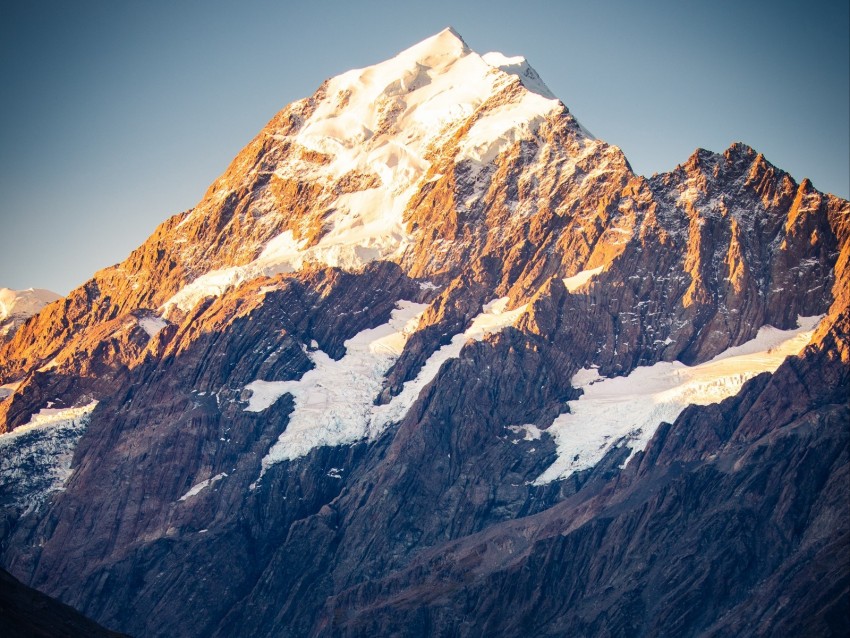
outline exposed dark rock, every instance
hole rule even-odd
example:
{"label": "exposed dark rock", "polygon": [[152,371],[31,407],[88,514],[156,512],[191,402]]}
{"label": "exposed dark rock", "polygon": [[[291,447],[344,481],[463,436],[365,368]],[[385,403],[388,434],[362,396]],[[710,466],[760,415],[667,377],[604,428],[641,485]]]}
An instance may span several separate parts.
{"label": "exposed dark rock", "polygon": [[119,638],[126,635],[110,631],[78,613],[74,609],[22,584],[4,570],[0,570],[0,633],[7,638]]}
{"label": "exposed dark rock", "polygon": [[[740,395],[719,405],[687,410],[674,425],[661,429],[646,453],[631,463],[623,475],[599,492],[581,492],[532,517],[490,526],[487,530],[426,551],[406,568],[371,582],[365,580],[330,599],[314,634],[351,635],[560,635],[567,631],[583,635],[775,635],[783,629],[804,635],[844,635],[850,627],[850,552],[850,506],[847,496],[850,412],[845,395],[827,386],[768,417],[752,406],[799,379],[798,363],[790,359],[774,376],[754,379]],[[847,378],[847,366],[835,361],[823,367],[824,350],[809,354],[802,362],[814,386],[816,370],[831,369]],[[756,440],[740,435],[757,427],[763,432]]]}

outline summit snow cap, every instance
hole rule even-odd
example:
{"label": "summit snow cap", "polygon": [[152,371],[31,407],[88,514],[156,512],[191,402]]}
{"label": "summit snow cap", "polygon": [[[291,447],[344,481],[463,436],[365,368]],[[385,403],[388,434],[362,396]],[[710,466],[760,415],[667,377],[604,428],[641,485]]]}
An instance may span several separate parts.
{"label": "summit snow cap", "polygon": [[[455,30],[448,28],[381,63],[344,73],[325,82],[316,94],[289,107],[300,126],[287,129],[268,127],[265,132],[282,150],[271,169],[273,182],[307,184],[316,191],[315,206],[303,218],[289,222],[287,230],[255,247],[258,257],[251,263],[208,271],[179,291],[163,306],[166,311],[177,306],[187,312],[201,299],[255,277],[297,270],[308,261],[354,270],[375,259],[398,260],[414,239],[403,218],[411,198],[427,183],[442,176],[428,171],[435,162],[468,163],[477,169],[494,163],[500,154],[518,142],[534,137],[545,120],[566,112],[564,105],[556,99],[524,58],[492,53],[482,56],[471,50]],[[251,207],[264,213],[272,224],[281,211],[271,187],[258,196]],[[223,176],[210,190],[212,203],[225,201],[237,188]],[[319,227],[322,231],[313,234],[307,229]],[[202,205],[192,215],[203,214]]]}

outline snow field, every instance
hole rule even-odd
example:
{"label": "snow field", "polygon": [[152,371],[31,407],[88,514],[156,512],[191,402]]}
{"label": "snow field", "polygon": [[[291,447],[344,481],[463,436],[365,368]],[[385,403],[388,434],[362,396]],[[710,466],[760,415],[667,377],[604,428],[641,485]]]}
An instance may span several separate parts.
{"label": "snow field", "polygon": [[719,402],[738,393],[746,381],[763,372],[774,372],[786,357],[798,354],[808,343],[821,317],[799,317],[797,329],[779,330],[771,326],[763,326],[754,339],[737,347],[731,348],[706,363],[690,367],[678,362],[660,362],[652,366],[638,368],[626,377],[601,378],[595,370],[582,369],[572,378],[572,384],[585,392],[579,399],[569,403],[570,412],[559,415],[545,432],[555,440],[558,458],[534,483],[540,485],[568,477],[574,472],[594,467],[614,446],[627,445],[631,450],[631,456],[645,448],[661,422],[673,422],[688,405],[706,405]]}
{"label": "snow field", "polygon": [[465,343],[471,339],[478,340],[511,324],[525,311],[526,306],[510,311],[506,310],[507,297],[489,302],[466,331],[457,335],[429,358],[415,379],[406,383],[401,392],[388,404],[377,406],[372,403],[381,390],[384,377],[401,353],[408,338],[415,330],[426,305],[400,301],[389,322],[375,328],[365,330],[345,342],[346,355],[336,362],[320,350],[308,353],[316,367],[296,381],[269,382],[257,380],[245,387],[252,392],[246,411],[263,412],[285,393],[293,394],[295,406],[287,428],[262,461],[263,473],[272,464],[301,457],[318,447],[351,444],[364,439],[377,437],[389,425],[402,419],[425,386],[433,380],[443,363],[458,356]]}

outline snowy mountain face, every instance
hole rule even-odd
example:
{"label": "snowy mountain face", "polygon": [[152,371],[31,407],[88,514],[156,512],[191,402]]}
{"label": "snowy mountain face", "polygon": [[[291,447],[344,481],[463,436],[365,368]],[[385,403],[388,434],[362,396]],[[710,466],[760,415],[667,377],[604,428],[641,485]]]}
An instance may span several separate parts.
{"label": "snowy mountain face", "polygon": [[[377,259],[421,259],[422,237],[409,222],[415,198],[450,174],[454,181],[460,172],[469,192],[463,205],[468,208],[483,196],[484,175],[499,152],[519,142],[534,139],[545,122],[561,116],[565,109],[522,58],[506,58],[499,54],[477,55],[450,28],[379,65],[349,72],[327,81],[313,97],[291,105],[265,129],[244,159],[256,163],[248,168],[238,159],[240,184],[230,172],[213,185],[203,203],[178,225],[187,233],[245,187],[254,191],[247,212],[255,218],[242,251],[246,262],[221,268],[217,259],[208,265],[212,269],[189,282],[163,304],[164,309],[191,310],[200,300],[253,277],[299,270],[307,261],[352,269]],[[598,145],[578,133],[576,143],[589,151]],[[282,214],[293,208],[310,207],[287,219]],[[181,256],[188,262],[198,261],[191,248]]]}
{"label": "snowy mountain face", "polygon": [[589,135],[523,58],[474,52],[449,28],[385,62],[326,80],[314,95],[285,107],[234,160],[195,208],[165,221],[134,253],[24,323],[0,349],[0,478],[3,512],[2,564],[17,578],[73,606],[103,624],[135,636],[324,635],[750,635],[839,634],[846,627],[848,506],[841,496],[848,469],[850,203],[796,181],[743,143],[718,153],[700,150],[673,171],[648,179],[635,175],[619,149]]}

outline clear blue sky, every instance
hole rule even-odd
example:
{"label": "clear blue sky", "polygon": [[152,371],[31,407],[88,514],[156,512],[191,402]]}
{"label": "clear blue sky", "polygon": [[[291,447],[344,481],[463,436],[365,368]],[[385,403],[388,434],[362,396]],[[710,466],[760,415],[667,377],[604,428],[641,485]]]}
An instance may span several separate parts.
{"label": "clear blue sky", "polygon": [[808,176],[819,189],[848,197],[850,141],[850,59],[848,2],[841,0],[798,2],[695,1],[550,2],[531,0],[473,2],[433,0],[425,2],[292,2],[191,0],[139,1],[48,0],[40,2],[2,2],[0,17],[0,288],[46,287],[64,294],[89,278],[98,269],[120,261],[170,215],[192,207],[238,151],[287,103],[311,94],[326,77],[381,61],[452,24],[475,51],[524,55],[585,126],[598,137],[621,147],[638,173],[663,172],[686,160],[697,146],[721,152],[733,141],[745,141],[799,180]]}

